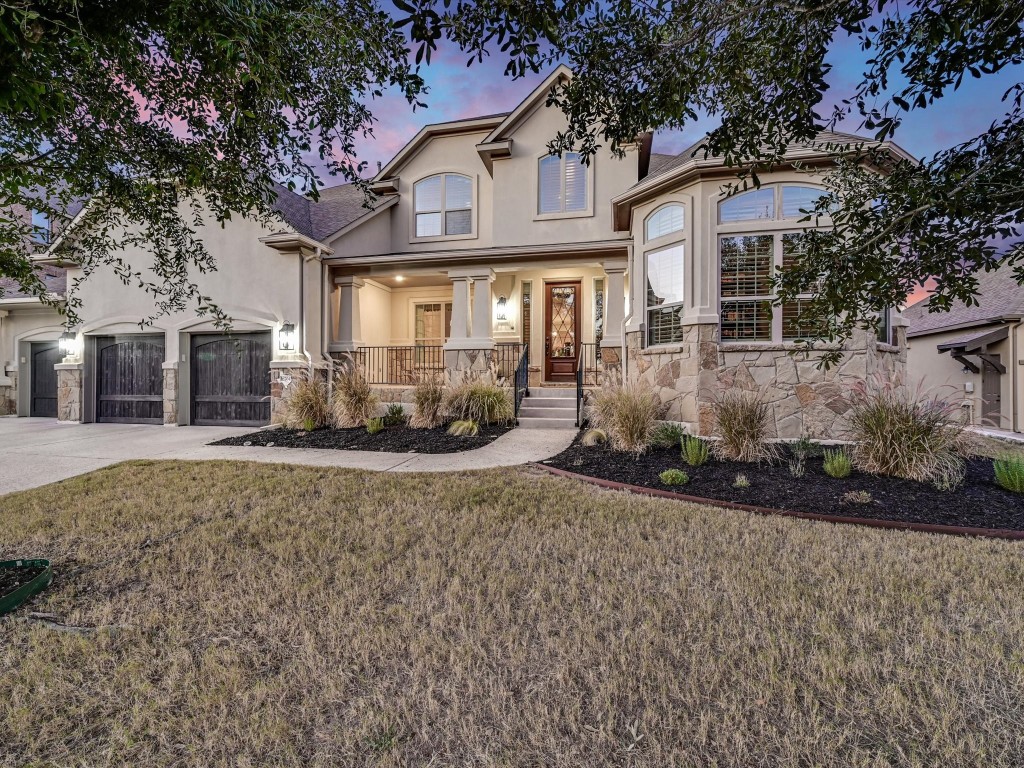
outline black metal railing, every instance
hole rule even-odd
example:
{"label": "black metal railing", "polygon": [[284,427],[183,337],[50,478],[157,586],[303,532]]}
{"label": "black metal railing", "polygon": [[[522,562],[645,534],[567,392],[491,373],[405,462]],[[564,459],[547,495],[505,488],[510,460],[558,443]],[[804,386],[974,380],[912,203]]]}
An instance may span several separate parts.
{"label": "black metal railing", "polygon": [[580,361],[583,371],[583,382],[584,386],[597,386],[599,382],[600,365],[601,357],[601,348],[595,343],[580,343]]}
{"label": "black metal railing", "polygon": [[443,346],[414,345],[416,346],[380,346],[360,347],[356,352],[357,362],[368,383],[384,385],[413,385],[425,378],[433,376],[443,376],[445,368]]}
{"label": "black metal railing", "polygon": [[584,365],[584,356],[582,353],[578,359],[576,374],[576,426],[581,429],[583,425],[583,408],[585,392],[584,385],[585,372]]}
{"label": "black metal railing", "polygon": [[517,371],[518,366],[521,360],[522,351],[527,345],[517,342],[497,343],[494,350],[496,371],[499,382],[512,382]]}
{"label": "black metal railing", "polygon": [[514,383],[514,409],[516,422],[518,425],[519,414],[523,398],[529,395],[529,364],[528,345],[523,343],[519,360],[515,370]]}

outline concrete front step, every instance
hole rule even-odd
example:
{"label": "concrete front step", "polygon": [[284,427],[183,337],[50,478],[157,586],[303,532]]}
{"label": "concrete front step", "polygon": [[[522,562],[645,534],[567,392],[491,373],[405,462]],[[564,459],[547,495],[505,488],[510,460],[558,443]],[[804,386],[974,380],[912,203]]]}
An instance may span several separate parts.
{"label": "concrete front step", "polygon": [[575,407],[568,408],[564,407],[537,407],[532,403],[528,401],[524,401],[520,411],[521,416],[533,418],[570,418],[575,420],[576,415],[576,411]]}
{"label": "concrete front step", "polygon": [[522,407],[553,408],[570,408],[575,410],[575,398],[549,397],[539,396],[535,397],[531,395],[522,401]]}
{"label": "concrete front step", "polygon": [[570,398],[575,399],[576,395],[576,388],[532,387],[530,391],[530,397],[551,398]]}
{"label": "concrete front step", "polygon": [[544,418],[520,416],[518,428],[531,429],[558,429],[575,430],[576,428],[574,416],[570,418]]}

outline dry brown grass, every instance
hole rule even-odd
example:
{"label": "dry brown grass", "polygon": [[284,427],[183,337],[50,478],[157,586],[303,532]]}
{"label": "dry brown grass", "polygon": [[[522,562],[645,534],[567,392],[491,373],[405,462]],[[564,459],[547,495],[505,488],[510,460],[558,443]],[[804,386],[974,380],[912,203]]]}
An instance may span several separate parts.
{"label": "dry brown grass", "polygon": [[59,633],[17,615],[0,620],[0,765],[346,766],[1019,765],[1024,749],[1024,562],[1019,544],[910,534],[755,516],[603,491],[522,470],[419,476],[234,463],[145,462],[122,465],[48,487],[0,499],[0,556],[47,555],[57,563],[57,581],[32,607],[71,624],[114,627],[83,635]]}

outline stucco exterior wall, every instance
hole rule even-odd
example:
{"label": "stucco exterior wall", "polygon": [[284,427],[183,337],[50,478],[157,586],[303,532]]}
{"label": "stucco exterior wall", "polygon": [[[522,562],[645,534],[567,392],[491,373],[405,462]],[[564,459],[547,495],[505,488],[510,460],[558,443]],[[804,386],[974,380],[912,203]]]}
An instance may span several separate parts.
{"label": "stucco exterior wall", "polygon": [[368,279],[360,291],[360,307],[362,338],[363,343],[368,346],[385,346],[393,343],[392,338],[391,289]]}
{"label": "stucco exterior wall", "polygon": [[31,386],[30,343],[35,342],[49,342],[58,340],[63,330],[63,319],[56,309],[23,301],[17,306],[12,303],[0,304],[0,415],[29,415],[30,404],[28,398]]}

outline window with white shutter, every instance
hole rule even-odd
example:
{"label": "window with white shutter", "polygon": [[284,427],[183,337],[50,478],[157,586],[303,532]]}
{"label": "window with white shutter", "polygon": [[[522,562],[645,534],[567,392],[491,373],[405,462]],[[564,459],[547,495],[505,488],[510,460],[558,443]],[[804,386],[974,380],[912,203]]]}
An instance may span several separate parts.
{"label": "window with white shutter", "polygon": [[550,214],[584,212],[588,210],[589,200],[588,167],[583,164],[578,153],[566,152],[560,157],[551,155],[540,158],[538,168],[538,213],[543,214]]}

